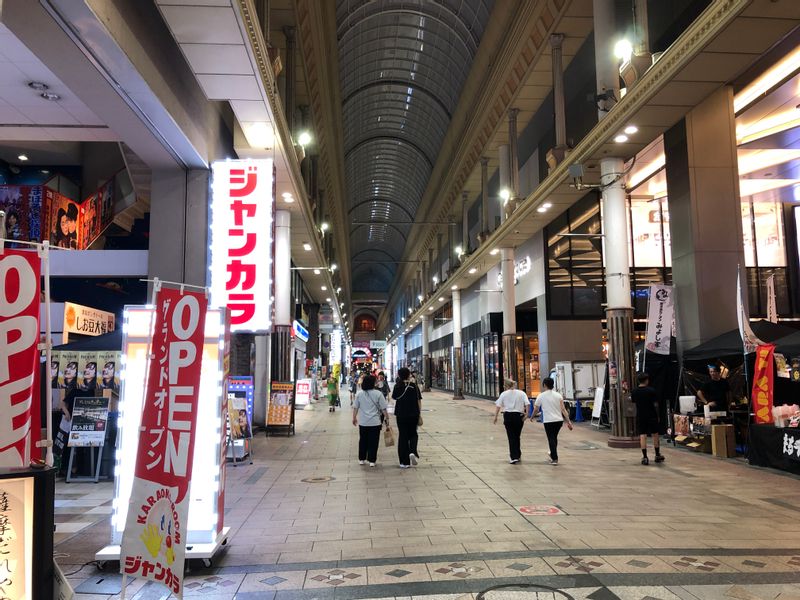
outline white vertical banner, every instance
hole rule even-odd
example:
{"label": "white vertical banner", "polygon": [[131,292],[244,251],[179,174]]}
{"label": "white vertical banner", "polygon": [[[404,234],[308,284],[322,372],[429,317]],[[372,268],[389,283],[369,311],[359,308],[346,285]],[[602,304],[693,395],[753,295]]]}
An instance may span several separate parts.
{"label": "white vertical banner", "polygon": [[745,353],[754,353],[758,345],[763,345],[764,342],[757,338],[750,327],[748,310],[744,301],[741,279],[741,264],[737,268],[737,306],[738,324],[743,343]]}
{"label": "white vertical banner", "polygon": [[773,323],[777,323],[778,321],[774,275],[775,274],[771,274],[766,281],[767,287],[767,320]]}
{"label": "white vertical banner", "polygon": [[668,355],[670,351],[670,335],[673,327],[674,307],[674,287],[657,284],[651,284],[649,290],[649,295],[647,327],[645,346],[646,350],[661,355]]}

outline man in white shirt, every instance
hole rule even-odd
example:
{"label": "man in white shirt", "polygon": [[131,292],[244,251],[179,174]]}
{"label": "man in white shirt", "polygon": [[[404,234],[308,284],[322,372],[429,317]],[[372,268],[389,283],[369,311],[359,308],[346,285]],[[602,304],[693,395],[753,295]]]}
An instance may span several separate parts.
{"label": "man in white shirt", "polygon": [[496,410],[494,420],[495,425],[502,410],[504,418],[504,425],[507,433],[510,456],[509,464],[516,464],[520,462],[521,456],[520,439],[525,417],[530,403],[528,397],[523,391],[516,389],[517,385],[515,381],[508,379],[504,379],[505,391],[501,393],[496,402]]}
{"label": "man in white shirt", "polygon": [[563,397],[557,392],[553,391],[554,383],[553,379],[549,377],[542,380],[542,385],[545,390],[537,396],[534,405],[534,413],[531,420],[536,419],[541,411],[543,418],[543,422],[549,445],[548,453],[550,464],[558,465],[557,441],[558,435],[565,421],[569,429],[573,429],[568,412],[564,404]]}

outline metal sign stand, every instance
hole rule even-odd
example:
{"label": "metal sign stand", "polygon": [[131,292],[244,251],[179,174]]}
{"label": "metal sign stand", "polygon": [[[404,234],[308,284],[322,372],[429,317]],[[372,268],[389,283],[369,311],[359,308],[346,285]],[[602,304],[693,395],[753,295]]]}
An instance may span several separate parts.
{"label": "metal sign stand", "polygon": [[[80,447],[69,447],[70,453],[67,468],[66,483],[79,482],[89,482],[98,483],[100,479],[100,473],[102,462],[102,458],[104,445],[98,446],[84,446],[89,450],[90,456],[90,475],[82,475],[72,476],[72,470],[74,455],[74,450]],[[98,450],[96,460],[94,449]]]}

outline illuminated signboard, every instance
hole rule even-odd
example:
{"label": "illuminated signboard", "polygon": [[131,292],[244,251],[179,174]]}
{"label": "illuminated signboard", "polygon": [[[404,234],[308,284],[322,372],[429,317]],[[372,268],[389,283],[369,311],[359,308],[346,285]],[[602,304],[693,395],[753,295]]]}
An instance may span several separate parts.
{"label": "illuminated signboard", "polygon": [[64,324],[63,335],[64,344],[69,341],[68,334],[73,333],[90,336],[100,336],[114,331],[115,327],[115,314],[68,302],[64,303]]}
{"label": "illuminated signboard", "polygon": [[[515,285],[519,282],[520,278],[526,275],[531,271],[532,263],[530,256],[526,256],[515,263],[514,268],[514,281]],[[502,286],[503,277],[501,269],[497,276],[497,282],[499,286]]]}
{"label": "illuminated signboard", "polygon": [[308,342],[309,338],[309,332],[299,321],[295,320],[293,323],[293,330],[295,337],[304,342]]}
{"label": "illuminated signboard", "polygon": [[[206,317],[197,414],[196,435],[203,442],[194,445],[187,538],[188,545],[214,542],[222,528],[218,513],[218,500],[224,489],[224,476],[222,472],[221,435],[224,419],[223,406],[227,407],[227,402],[223,400],[225,327],[223,310],[210,308]],[[115,492],[112,504],[112,544],[119,544],[124,530],[134,476],[147,366],[148,339],[153,323],[153,310],[147,307],[137,306],[125,308],[123,330],[124,334],[123,345],[118,443],[115,472]]]}
{"label": "illuminated signboard", "polygon": [[2,548],[2,559],[0,559],[0,598],[18,598],[22,599],[33,598],[32,578],[33,566],[33,543],[34,482],[31,477],[0,480],[0,548]]}
{"label": "illuminated signboard", "polygon": [[227,306],[231,313],[231,332],[267,332],[271,329],[272,311],[272,282],[274,246],[273,233],[274,220],[273,163],[271,159],[257,160],[235,160],[215,162],[212,166],[213,175],[211,213],[209,224],[211,305],[217,307]]}

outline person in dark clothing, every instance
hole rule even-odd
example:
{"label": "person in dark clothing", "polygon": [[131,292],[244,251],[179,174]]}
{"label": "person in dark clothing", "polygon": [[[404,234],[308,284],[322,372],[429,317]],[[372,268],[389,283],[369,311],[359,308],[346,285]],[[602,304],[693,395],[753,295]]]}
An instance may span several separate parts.
{"label": "person in dark clothing", "polygon": [[703,384],[698,391],[698,396],[701,402],[709,406],[712,412],[718,412],[727,411],[730,403],[730,387],[727,380],[721,378],[720,368],[717,365],[709,366],[709,374],[711,379]]}
{"label": "person in dark clothing", "polygon": [[660,452],[660,437],[659,404],[657,391],[649,385],[649,374],[643,373],[638,376],[638,387],[632,391],[632,400],[636,407],[637,428],[639,432],[641,452],[643,457],[641,461],[642,465],[649,465],[649,459],[647,453],[647,435],[652,435],[655,454],[655,461],[659,463],[664,461],[664,457]]}
{"label": "person in dark clothing", "polygon": [[392,397],[395,401],[395,408],[394,413],[397,421],[398,435],[398,455],[400,468],[407,468],[417,465],[419,456],[418,447],[418,436],[417,429],[420,420],[422,395],[417,385],[413,382],[410,370],[406,367],[399,369],[395,385],[392,392]]}

